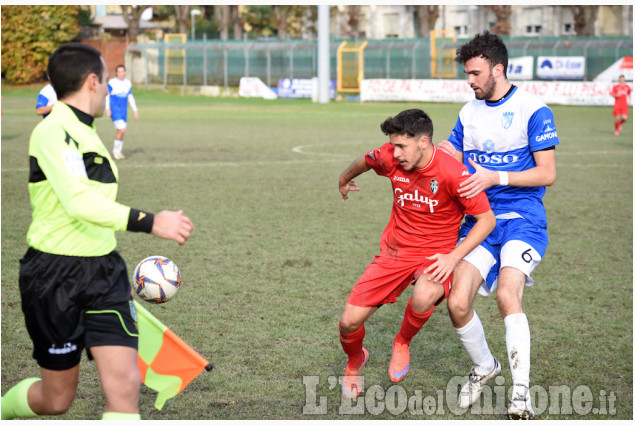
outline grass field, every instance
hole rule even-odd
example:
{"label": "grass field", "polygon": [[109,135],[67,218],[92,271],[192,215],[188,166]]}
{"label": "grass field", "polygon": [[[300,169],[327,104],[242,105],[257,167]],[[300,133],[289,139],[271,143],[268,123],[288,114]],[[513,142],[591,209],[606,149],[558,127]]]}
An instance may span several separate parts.
{"label": "grass field", "polygon": [[[131,271],[140,259],[155,254],[171,257],[181,268],[183,286],[175,299],[164,305],[144,305],[216,367],[203,373],[160,411],[153,408],[155,392],[143,386],[139,405],[143,419],[503,419],[501,395],[512,385],[505,346],[505,330],[493,297],[477,297],[475,307],[484,324],[490,348],[503,365],[503,381],[494,386],[494,410],[471,411],[457,416],[455,401],[446,390],[459,376],[464,378],[472,366],[450,322],[444,302],[412,343],[411,371],[404,382],[392,386],[387,376],[392,340],[399,328],[411,288],[395,304],[382,307],[368,322],[365,343],[372,357],[365,371],[367,394],[362,406],[343,403],[338,379],[347,361],[339,343],[338,320],[349,290],[379,249],[379,237],[389,218],[392,200],[389,181],[367,172],[356,180],[362,190],[341,203],[337,185],[339,174],[353,159],[386,141],[378,126],[386,117],[413,106],[425,109],[435,122],[435,143],[447,137],[456,120],[460,104],[336,103],[322,105],[300,100],[273,101],[190,97],[136,90],[141,120],[130,120],[123,150],[129,159],[120,162],[119,202],[146,210],[183,209],[197,227],[185,246],[144,235],[118,233],[118,248]],[[630,118],[621,136],[615,137],[609,107],[553,107],[561,145],[557,147],[558,179],[545,196],[551,238],[547,254],[533,275],[536,284],[526,291],[524,306],[532,328],[532,388],[545,390],[533,400],[540,419],[633,419],[633,133]],[[2,394],[23,378],[39,375],[21,313],[18,286],[18,261],[26,250],[25,235],[31,218],[27,187],[29,134],[40,118],[35,115],[36,88],[18,89],[2,86],[2,245],[1,328]],[[100,419],[104,402],[94,364],[83,357],[77,399],[63,419]],[[109,118],[95,121],[103,141],[111,149],[114,130]]]}

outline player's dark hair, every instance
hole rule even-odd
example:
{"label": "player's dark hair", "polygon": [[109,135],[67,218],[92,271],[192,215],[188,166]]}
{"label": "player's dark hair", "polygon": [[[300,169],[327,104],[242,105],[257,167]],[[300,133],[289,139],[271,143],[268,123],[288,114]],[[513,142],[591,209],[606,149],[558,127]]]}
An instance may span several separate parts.
{"label": "player's dark hair", "polygon": [[120,64],[116,66],[115,71],[120,68],[123,68],[125,72],[126,68],[125,65],[121,64]]}
{"label": "player's dark hair", "polygon": [[87,77],[92,73],[96,74],[102,82],[105,77],[105,68],[102,62],[100,52],[92,46],[80,43],[67,43],[62,45],[50,56],[47,70],[49,79],[59,99],[63,99],[67,96],[80,90]]}
{"label": "player's dark hair", "polygon": [[380,127],[383,133],[387,135],[395,134],[406,135],[410,137],[414,137],[423,135],[428,136],[431,141],[433,134],[433,124],[431,119],[423,110],[417,109],[409,109],[401,112],[395,116],[387,118],[381,125]]}
{"label": "player's dark hair", "polygon": [[508,51],[503,41],[499,36],[488,31],[478,34],[471,40],[457,49],[456,54],[455,61],[462,64],[475,57],[483,57],[490,63],[490,69],[499,64],[502,64],[504,68],[504,76],[507,76],[506,72],[508,65]]}

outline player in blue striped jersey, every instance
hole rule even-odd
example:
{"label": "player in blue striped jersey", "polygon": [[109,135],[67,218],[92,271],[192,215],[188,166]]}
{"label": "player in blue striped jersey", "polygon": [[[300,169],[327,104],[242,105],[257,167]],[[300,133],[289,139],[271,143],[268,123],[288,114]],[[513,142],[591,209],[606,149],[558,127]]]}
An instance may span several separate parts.
{"label": "player in blue striped jersey", "polygon": [[36,113],[44,118],[51,112],[53,106],[57,100],[57,96],[53,86],[49,83],[40,90],[36,103]]}
{"label": "player in blue striped jersey", "polygon": [[123,146],[123,139],[127,126],[127,116],[128,102],[133,111],[136,120],[140,119],[134,97],[132,93],[132,84],[129,80],[125,78],[126,70],[124,65],[118,65],[115,73],[116,77],[108,81],[108,90],[109,96],[107,97],[106,110],[106,114],[112,118],[116,131],[116,136],[114,141],[113,156],[116,159],[126,159],[122,152]]}
{"label": "player in blue striped jersey", "polygon": [[[531,273],[544,256],[548,242],[546,213],[542,200],[547,186],[553,185],[556,178],[555,146],[559,143],[552,111],[536,96],[522,90],[509,82],[506,74],[508,59],[506,46],[499,37],[486,31],[458,49],[456,61],[463,64],[468,82],[476,96],[463,107],[448,141],[440,142],[439,147],[466,164],[472,175],[459,191],[469,198],[485,190],[497,219],[497,227],[484,242],[469,254],[457,265],[448,304],[451,318],[464,347],[474,363],[469,379],[459,394],[459,407],[467,408],[477,400],[486,384],[500,373],[502,367],[489,350],[482,325],[471,305],[477,292],[486,295],[496,290],[497,303],[506,327],[506,344],[513,382],[512,399],[507,415],[513,419],[531,419],[534,415],[529,394],[530,342],[529,326],[522,304],[524,286],[533,285]],[[475,222],[469,215],[461,229],[461,236],[465,235]]]}

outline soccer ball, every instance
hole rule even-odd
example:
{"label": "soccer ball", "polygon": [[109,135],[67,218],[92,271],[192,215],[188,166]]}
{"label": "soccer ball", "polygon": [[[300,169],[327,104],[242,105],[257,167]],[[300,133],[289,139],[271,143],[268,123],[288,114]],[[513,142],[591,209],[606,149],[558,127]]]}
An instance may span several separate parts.
{"label": "soccer ball", "polygon": [[136,267],[134,271],[133,278],[134,291],[143,300],[153,303],[163,303],[168,301],[175,296],[180,286],[181,282],[180,272],[176,264],[168,258],[163,256],[152,256],[142,260]]}

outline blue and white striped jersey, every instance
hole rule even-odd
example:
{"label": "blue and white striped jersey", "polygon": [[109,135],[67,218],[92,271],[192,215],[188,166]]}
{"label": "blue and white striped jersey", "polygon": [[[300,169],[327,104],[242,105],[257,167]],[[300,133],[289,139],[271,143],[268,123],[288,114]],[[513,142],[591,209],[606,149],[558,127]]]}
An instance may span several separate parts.
{"label": "blue and white striped jersey", "polygon": [[113,78],[108,82],[109,100],[109,108],[110,106],[113,121],[120,120],[127,121],[127,111],[128,97],[132,95],[132,83],[127,79],[121,80],[117,78]]}
{"label": "blue and white striped jersey", "polygon": [[[39,92],[36,104],[36,108],[48,106],[52,106],[57,100],[57,96],[53,86],[49,83],[40,90],[42,91]],[[46,114],[42,116],[44,118],[49,114]]]}
{"label": "blue and white striped jersey", "polygon": [[[514,86],[511,94],[496,103],[475,99],[467,103],[460,112],[457,122],[448,139],[458,151],[463,152],[464,162],[472,174],[476,170],[468,162],[469,158],[485,168],[497,171],[522,171],[536,167],[533,152],[546,149],[559,144],[553,114],[549,107],[536,96]],[[515,213],[540,226],[546,228],[547,224],[545,209],[542,200],[546,187],[521,187],[496,185],[486,190],[490,203],[495,214]]]}

